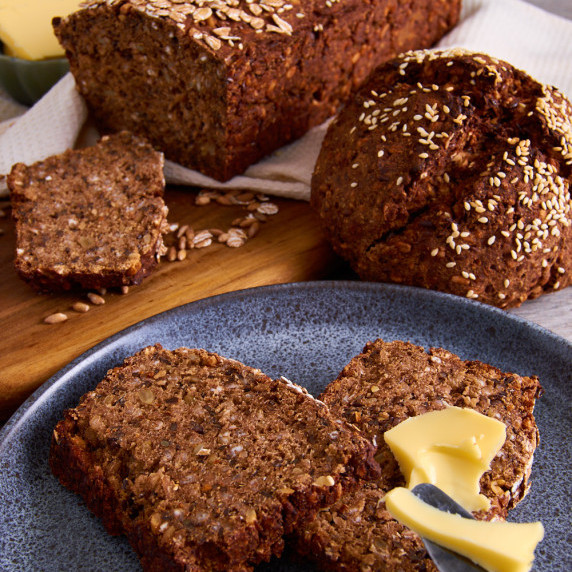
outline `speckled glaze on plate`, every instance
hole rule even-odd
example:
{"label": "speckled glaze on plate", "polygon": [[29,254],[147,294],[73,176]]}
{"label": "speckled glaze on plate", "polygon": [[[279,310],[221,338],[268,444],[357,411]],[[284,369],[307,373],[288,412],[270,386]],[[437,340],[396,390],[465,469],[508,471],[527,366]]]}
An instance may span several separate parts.
{"label": "speckled glaze on plate", "polygon": [[[137,558],[123,537],[110,537],[77,496],[64,489],[50,473],[47,460],[51,431],[66,407],[74,406],[81,395],[95,386],[108,369],[146,345],[158,342],[171,349],[181,346],[201,347],[258,367],[271,376],[282,375],[307,387],[314,394],[318,394],[354,355],[360,352],[366,341],[378,338],[407,340],[422,346],[441,346],[467,359],[477,359],[523,375],[538,374],[545,391],[535,410],[541,438],[533,469],[531,493],[511,515],[510,520],[542,520],[547,534],[538,548],[534,570],[572,570],[572,551],[568,542],[571,502],[569,470],[572,453],[572,343],[510,314],[469,300],[415,288],[357,282],[311,282],[250,289],[201,300],[152,317],[117,334],[80,356],[36,391],[11,418],[0,433],[0,571],[140,571]],[[312,570],[285,558],[260,566],[258,570]]]}

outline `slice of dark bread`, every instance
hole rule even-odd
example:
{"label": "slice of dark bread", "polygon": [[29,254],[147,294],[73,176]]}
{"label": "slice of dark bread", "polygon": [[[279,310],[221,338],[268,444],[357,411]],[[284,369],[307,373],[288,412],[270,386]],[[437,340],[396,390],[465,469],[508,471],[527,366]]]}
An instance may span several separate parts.
{"label": "slice of dark bread", "polygon": [[125,533],[146,570],[251,570],[254,565],[282,552],[284,535],[303,525],[320,510],[338,501],[344,491],[356,488],[361,478],[377,478],[381,472],[373,457],[375,449],[363,436],[332,415],[327,406],[310,396],[304,389],[284,379],[273,380],[258,370],[207,351],[182,348],[170,352],[158,345],[145,348],[108,373],[96,389],[86,394],[76,408],[68,410],[53,432],[50,459],[51,469],[64,485],[79,494],[112,534]]}
{"label": "slice of dark bread", "polygon": [[104,137],[94,146],[79,150],[70,150],[28,166],[21,163],[14,165],[7,180],[11,195],[12,211],[16,226],[16,270],[23,279],[40,290],[67,290],[75,287],[88,288],[102,288],[138,284],[156,266],[158,256],[164,253],[162,234],[168,230],[166,219],[167,211],[163,198],[165,183],[163,175],[163,155],[157,152],[145,141],[126,132]]}
{"label": "slice of dark bread", "polygon": [[449,351],[433,347],[429,351],[408,342],[376,340],[367,344],[362,353],[352,359],[335,380],[328,385],[321,398],[335,414],[356,425],[378,448],[376,456],[382,467],[382,475],[379,480],[345,497],[338,504],[320,513],[315,521],[297,532],[296,544],[299,552],[316,560],[323,569],[360,571],[379,570],[413,570],[434,569],[419,537],[390,517],[383,502],[383,495],[394,487],[404,485],[404,479],[398,465],[383,437],[384,433],[407,418],[452,405],[476,410],[507,424],[507,439],[481,480],[481,492],[491,500],[489,511],[474,514],[481,519],[505,518],[509,509],[515,506],[528,491],[530,470],[538,440],[538,431],[533,414],[535,401],[542,391],[537,378],[502,372],[496,368],[478,361],[464,361]]}

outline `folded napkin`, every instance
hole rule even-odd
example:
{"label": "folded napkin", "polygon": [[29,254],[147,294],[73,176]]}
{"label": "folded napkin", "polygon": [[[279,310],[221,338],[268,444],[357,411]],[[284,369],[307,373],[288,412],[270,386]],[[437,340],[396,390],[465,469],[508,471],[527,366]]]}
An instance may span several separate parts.
{"label": "folded napkin", "polygon": [[[554,85],[572,99],[572,21],[551,14],[521,0],[465,0],[459,25],[439,42],[438,47],[461,47],[490,54],[526,71],[537,80]],[[86,106],[76,90],[72,76],[68,74],[57,84],[33,107],[21,116],[0,124],[0,195],[7,193],[4,177],[16,162],[31,163],[74,146],[87,117]],[[327,122],[311,130],[299,140],[280,149],[250,168],[242,175],[222,183],[169,161],[165,164],[165,176],[169,183],[219,189],[247,189],[290,198],[309,200],[311,176],[327,126]]]}

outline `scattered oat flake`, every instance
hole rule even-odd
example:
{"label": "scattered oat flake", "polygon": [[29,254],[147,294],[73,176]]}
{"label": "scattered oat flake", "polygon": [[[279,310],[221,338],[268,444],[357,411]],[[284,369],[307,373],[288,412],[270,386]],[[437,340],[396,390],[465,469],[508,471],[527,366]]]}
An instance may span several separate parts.
{"label": "scattered oat flake", "polygon": [[267,215],[272,215],[277,214],[279,210],[278,206],[274,203],[270,202],[264,202],[257,207],[257,212]]}

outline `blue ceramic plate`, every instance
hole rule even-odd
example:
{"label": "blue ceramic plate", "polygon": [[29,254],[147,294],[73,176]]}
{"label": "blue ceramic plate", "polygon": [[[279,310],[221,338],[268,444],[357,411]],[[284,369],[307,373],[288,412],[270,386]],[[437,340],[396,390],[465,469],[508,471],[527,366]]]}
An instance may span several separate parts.
{"label": "blue ceramic plate", "polygon": [[[0,569],[4,571],[42,570],[139,571],[138,561],[123,537],[111,538],[78,497],[61,487],[48,469],[48,448],[52,430],[65,408],[75,405],[82,394],[94,387],[109,369],[144,346],[158,342],[171,349],[181,346],[202,347],[258,367],[271,376],[283,375],[318,394],[367,341],[377,338],[407,340],[426,347],[441,346],[467,359],[477,359],[523,375],[538,374],[545,391],[535,410],[542,440],[534,462],[531,493],[512,514],[511,520],[543,520],[547,535],[537,550],[536,571],[572,570],[572,552],[567,540],[571,510],[569,469],[572,456],[572,344],[546,330],[504,312],[463,298],[413,288],[357,282],[315,282],[265,287],[231,293],[195,302],[152,317],[111,337],[71,363],[32,395],[0,432]],[[263,566],[261,570],[304,570],[286,559]]]}

